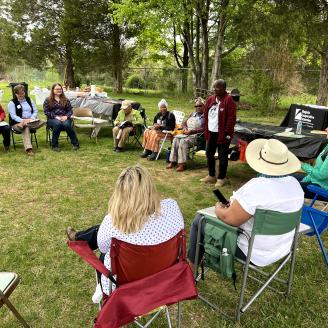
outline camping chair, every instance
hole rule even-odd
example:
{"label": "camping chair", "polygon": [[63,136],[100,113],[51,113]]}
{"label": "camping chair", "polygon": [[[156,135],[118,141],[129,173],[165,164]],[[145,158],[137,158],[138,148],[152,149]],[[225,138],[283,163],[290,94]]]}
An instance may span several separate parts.
{"label": "camping chair", "polygon": [[131,144],[135,146],[137,146],[141,148],[143,147],[141,142],[140,141],[140,137],[142,136],[145,129],[144,125],[138,124],[133,126],[133,130],[131,131],[130,132],[127,140],[127,144]]}
{"label": "camping chair", "polygon": [[[244,235],[248,241],[248,253],[245,261],[236,257],[235,258],[231,252],[230,256],[243,265],[243,271],[242,282],[239,296],[239,300],[234,315],[229,315],[221,309],[201,295],[199,295],[199,298],[216,310],[230,319],[240,321],[241,314],[243,314],[255,300],[266,288],[287,296],[290,294],[292,284],[295,261],[299,227],[301,210],[293,213],[284,213],[273,211],[260,209],[256,210],[252,232],[250,236],[240,228],[227,225],[216,218],[214,213],[209,215],[205,213],[203,219],[199,221],[195,261],[194,268],[194,278],[199,281],[197,269],[199,261],[200,247],[205,245],[201,242],[201,226],[204,221],[205,225],[205,235],[206,233],[206,225],[214,226],[218,226],[228,231]],[[276,262],[277,263],[274,271],[269,273],[262,270],[258,267],[254,265],[250,262],[254,241],[256,235],[278,235],[293,231],[295,232],[291,248],[288,254]],[[262,286],[248,299],[247,303],[243,302],[248,279],[252,279]],[[277,275],[288,262],[290,263],[288,277],[287,279],[282,279]],[[283,284],[286,288],[282,291],[276,289],[269,284],[274,281]],[[254,270],[258,275],[262,276],[262,279],[266,278],[265,281],[249,274],[250,269]],[[222,254],[222,249],[218,249],[218,253]],[[205,246],[205,260],[206,258],[206,244]],[[206,261],[203,261],[204,266],[206,266]],[[220,261],[224,257],[220,255]],[[224,258],[225,261],[229,258]]]}
{"label": "camping chair", "polygon": [[204,134],[204,132],[203,132],[195,135],[195,141],[193,146],[189,149],[188,158],[190,159],[191,163],[191,167],[194,168],[195,166],[195,155],[198,151],[203,150],[205,150],[206,144]]}
{"label": "camping chair", "polygon": [[[21,135],[21,132],[14,130],[12,126],[11,128],[11,133],[12,141],[14,149],[15,151],[16,149],[16,144],[22,144],[23,142],[23,140],[18,140],[18,142],[15,138],[15,135]],[[36,134],[36,130],[34,129],[30,129],[31,138],[31,142],[36,144],[37,149],[38,147],[38,143]]]}
{"label": "camping chair", "polygon": [[[176,121],[176,127],[179,128],[181,127],[183,120],[185,116],[185,113],[181,111],[179,111],[173,110],[172,113],[174,114]],[[171,134],[172,136],[173,132],[174,131],[170,131],[164,130],[162,131],[165,135],[164,138],[161,139],[160,142],[161,143],[159,151],[156,157],[156,160],[158,160],[160,154],[164,144],[167,140],[168,135]],[[172,143],[172,140],[171,141]]]}
{"label": "camping chair", "polygon": [[[73,108],[73,117],[72,115],[73,123],[74,127],[80,129],[88,129],[89,131],[89,135],[90,139],[94,136],[97,143],[97,134],[94,133],[96,126],[94,120],[93,114],[91,109],[86,107],[76,107],[78,108]],[[88,122],[86,123],[81,123],[83,122]]]}
{"label": "camping chair", "polygon": [[15,289],[19,283],[20,280],[17,274],[12,272],[0,272],[0,308],[5,304],[12,312],[15,316],[20,322],[23,327],[28,328],[30,327],[16,309],[13,304],[9,301],[9,297],[11,294]]}
{"label": "camping chair", "polygon": [[[51,147],[52,139],[53,128],[48,126],[48,123],[46,126],[46,144],[49,144]],[[59,136],[59,140],[66,139],[68,142],[69,140],[69,138],[67,133],[66,132],[66,136]]]}
{"label": "camping chair", "polygon": [[313,207],[318,197],[321,196],[321,199],[326,199],[328,203],[328,191],[324,189],[314,185],[308,185],[308,190],[316,194],[315,195],[309,206],[304,205],[303,208],[301,222],[311,228],[311,231],[306,234],[309,236],[315,235],[317,239],[325,261],[325,262],[328,267],[328,257],[321,238],[320,235],[327,230],[328,226],[328,212],[325,210],[327,205],[321,210],[317,209]]}
{"label": "camping chair", "polygon": [[[156,309],[154,316],[158,316],[157,307],[178,303],[177,327],[180,327],[180,318],[181,314],[179,302],[183,300],[197,298],[197,293],[191,269],[186,261],[185,246],[185,233],[182,229],[175,237],[159,245],[149,246],[133,245],[113,238],[111,242],[110,256],[111,260],[111,272],[101,263],[85,241],[68,242],[69,247],[100,272],[111,279],[117,287],[104,302],[103,306],[98,315],[95,326],[101,328],[109,327],[113,328],[120,327],[134,321],[137,317],[142,316]],[[171,323],[168,310],[166,309],[168,323],[171,328]],[[149,322],[144,325],[139,322],[136,322],[139,327],[148,327]],[[153,316],[150,321],[154,320]]]}

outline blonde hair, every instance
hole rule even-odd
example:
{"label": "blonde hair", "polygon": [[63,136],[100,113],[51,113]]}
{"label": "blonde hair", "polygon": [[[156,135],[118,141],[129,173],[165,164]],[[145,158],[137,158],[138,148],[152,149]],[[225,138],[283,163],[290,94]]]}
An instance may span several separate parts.
{"label": "blonde hair", "polygon": [[114,191],[109,201],[108,212],[111,215],[113,226],[123,233],[134,233],[140,231],[148,219],[151,214],[160,215],[160,198],[150,174],[145,168],[139,165],[134,165],[123,170],[117,180],[115,186]]}

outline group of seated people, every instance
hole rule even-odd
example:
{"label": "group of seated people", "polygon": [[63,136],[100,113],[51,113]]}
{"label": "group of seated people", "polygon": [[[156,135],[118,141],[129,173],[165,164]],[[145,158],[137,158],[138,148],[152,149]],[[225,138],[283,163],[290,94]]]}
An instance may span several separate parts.
{"label": "group of seated people", "polygon": [[[111,269],[110,256],[111,239],[115,238],[135,245],[157,245],[170,239],[184,228],[184,220],[178,204],[174,199],[161,199],[150,174],[146,168],[138,164],[123,170],[116,181],[113,193],[109,200],[108,212],[101,224],[82,231],[76,231],[70,227],[65,230],[69,240],[82,240],[87,241],[93,250],[98,248],[102,254],[105,266]],[[233,193],[227,206],[219,202],[215,204],[215,214],[218,219],[230,225],[240,227],[250,235],[254,222],[254,215],[257,209],[263,209],[286,213],[297,212],[304,204],[304,192],[300,183],[293,175],[301,169],[301,163],[295,155],[291,153],[283,143],[275,139],[256,139],[249,144],[246,151],[246,159],[248,164],[258,175]],[[266,266],[284,257],[289,251],[293,241],[294,231],[282,235],[256,236],[250,261],[257,266]],[[189,261],[194,264],[197,235],[201,216],[198,213],[191,224],[188,254]],[[236,256],[245,260],[248,250],[248,241],[242,233],[238,238],[237,243]],[[102,275],[101,280],[102,292],[106,298],[110,292],[109,286],[110,280]],[[323,164],[319,159],[319,164],[313,168],[312,172],[319,172]],[[322,162],[326,161],[328,145],[319,157],[326,156]],[[311,173],[304,178],[311,180]],[[204,227],[202,227],[201,236],[204,236]],[[328,170],[324,170],[327,177]],[[307,170],[307,165],[302,166]]]}
{"label": "group of seated people", "polygon": [[79,144],[76,134],[73,128],[71,116],[73,116],[72,107],[69,101],[65,96],[62,86],[58,83],[57,83],[52,86],[50,95],[45,101],[43,106],[44,112],[47,118],[47,123],[37,117],[38,115],[38,110],[33,100],[26,95],[24,85],[16,85],[13,90],[14,96],[8,105],[9,119],[9,126],[5,121],[5,113],[0,104],[0,132],[3,136],[4,151],[8,153],[10,145],[10,129],[12,129],[16,132],[21,133],[26,154],[30,156],[34,155],[31,139],[31,132],[36,130],[47,124],[48,128],[52,129],[52,134],[51,143],[53,151],[60,151],[58,144],[58,139],[61,131],[66,131],[71,141],[73,150],[78,150]]}

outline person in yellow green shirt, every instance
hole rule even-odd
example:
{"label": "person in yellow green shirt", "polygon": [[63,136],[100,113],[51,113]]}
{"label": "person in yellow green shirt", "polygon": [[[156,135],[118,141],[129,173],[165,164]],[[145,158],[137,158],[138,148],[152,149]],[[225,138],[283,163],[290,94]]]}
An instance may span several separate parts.
{"label": "person in yellow green shirt", "polygon": [[125,143],[130,133],[134,128],[135,125],[143,125],[143,119],[139,111],[132,108],[131,102],[125,99],[122,103],[121,109],[118,113],[116,120],[114,122],[114,127],[112,131],[114,140],[114,146],[113,151],[122,152]]}

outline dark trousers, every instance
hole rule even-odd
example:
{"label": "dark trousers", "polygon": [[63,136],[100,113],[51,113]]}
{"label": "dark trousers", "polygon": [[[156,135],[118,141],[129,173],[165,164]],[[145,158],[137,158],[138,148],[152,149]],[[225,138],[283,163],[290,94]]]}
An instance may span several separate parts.
{"label": "dark trousers", "polygon": [[[196,251],[197,239],[199,224],[199,223],[203,216],[202,214],[197,214],[194,219],[190,230],[190,235],[188,253],[188,258],[193,264],[195,261]],[[204,252],[203,242],[205,231],[204,233],[204,229],[205,225],[203,220],[201,227],[200,242],[201,243],[199,253],[199,260],[203,258]],[[240,250],[238,246],[237,246],[235,254],[235,256],[241,259],[242,260],[246,260],[246,257],[244,253]]]}
{"label": "dark trousers", "polygon": [[2,134],[3,138],[3,143],[4,147],[9,147],[10,145],[10,129],[9,125],[4,125],[6,126],[0,126],[0,133]]}
{"label": "dark trousers", "polygon": [[210,137],[208,141],[207,140],[206,151],[207,162],[208,168],[209,176],[214,177],[215,177],[215,153],[218,149],[219,167],[218,179],[224,179],[226,176],[228,165],[228,155],[230,143],[222,144],[217,144],[218,133],[214,132],[209,132]]}
{"label": "dark trousers", "polygon": [[53,130],[51,144],[52,142],[52,147],[58,147],[58,139],[60,135],[61,131],[66,131],[71,141],[72,145],[77,146],[79,145],[79,143],[75,132],[72,125],[72,121],[69,119],[63,122],[60,121],[56,119],[48,119],[47,122],[47,126]]}
{"label": "dark trousers", "polygon": [[[307,189],[307,186],[312,185],[314,185],[320,187],[319,185],[311,182],[302,182],[302,180],[305,176],[305,174],[299,173],[294,173],[290,175],[297,179],[301,186],[304,192],[304,198],[311,199],[315,196],[315,194]],[[318,196],[317,200],[326,201],[326,199],[320,196]]]}

